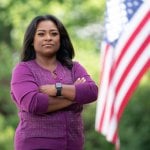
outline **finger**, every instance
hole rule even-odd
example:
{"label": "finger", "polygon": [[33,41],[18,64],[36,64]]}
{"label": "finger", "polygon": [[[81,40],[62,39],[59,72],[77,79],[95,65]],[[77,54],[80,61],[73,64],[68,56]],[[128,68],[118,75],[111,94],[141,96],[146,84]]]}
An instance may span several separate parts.
{"label": "finger", "polygon": [[85,82],[87,80],[83,77],[81,78],[82,82]]}

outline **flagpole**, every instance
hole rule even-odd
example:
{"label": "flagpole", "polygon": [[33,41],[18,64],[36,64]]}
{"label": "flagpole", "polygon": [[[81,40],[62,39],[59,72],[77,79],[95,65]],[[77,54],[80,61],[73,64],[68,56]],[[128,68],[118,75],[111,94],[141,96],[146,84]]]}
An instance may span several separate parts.
{"label": "flagpole", "polygon": [[118,138],[115,145],[115,150],[120,150],[120,142],[119,138]]}

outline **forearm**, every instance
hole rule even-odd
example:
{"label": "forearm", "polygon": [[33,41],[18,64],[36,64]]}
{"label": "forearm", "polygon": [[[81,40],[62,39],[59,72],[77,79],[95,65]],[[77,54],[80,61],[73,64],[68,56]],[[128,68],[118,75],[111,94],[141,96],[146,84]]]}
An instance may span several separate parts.
{"label": "forearm", "polygon": [[[62,84],[61,96],[62,96],[67,99],[72,101],[73,99],[74,101],[75,95],[75,85],[72,85]],[[49,96],[55,97],[57,92],[56,87],[55,89],[55,84],[50,84],[52,85],[48,84],[50,85],[45,85],[40,87],[40,91],[43,93],[48,95]]]}
{"label": "forearm", "polygon": [[[82,84],[86,81],[84,77],[83,78],[79,78],[74,82],[75,83],[71,85],[69,84],[62,84],[61,95],[67,99],[73,101],[75,98],[76,94],[76,90],[75,85],[80,84]],[[50,96],[56,96],[57,90],[55,87],[55,84],[50,84],[48,85],[44,85],[39,87],[39,89],[41,92],[46,94]]]}
{"label": "forearm", "polygon": [[62,87],[62,96],[66,98],[71,101],[75,101],[81,104],[85,104],[90,103],[96,100],[98,95],[98,89],[97,85],[93,82],[89,82],[91,83],[85,83],[79,84],[69,85],[63,84]]}
{"label": "forearm", "polygon": [[75,85],[68,85],[64,84],[62,85],[63,89],[62,87],[62,92],[61,92],[63,97],[64,97],[72,101],[74,100],[76,91],[75,92],[76,88],[75,90]]}
{"label": "forearm", "polygon": [[48,107],[47,112],[51,112],[59,110],[71,105],[73,102],[69,100],[65,99],[67,98],[59,97],[50,97],[48,101]]}
{"label": "forearm", "polygon": [[82,78],[77,78],[77,80],[75,81],[73,85],[69,85],[65,84],[62,85],[63,89],[62,87],[62,95],[68,99],[72,101],[74,101],[76,96],[76,91],[77,93],[76,89],[76,85],[80,85],[81,83],[81,85],[86,82],[86,80],[83,76]]}
{"label": "forearm", "polygon": [[85,104],[90,103],[96,100],[97,100],[98,93],[98,89],[97,85],[93,82],[92,84],[92,82],[88,84],[79,84],[75,86],[76,90],[75,99],[74,99],[77,103],[81,104]]}

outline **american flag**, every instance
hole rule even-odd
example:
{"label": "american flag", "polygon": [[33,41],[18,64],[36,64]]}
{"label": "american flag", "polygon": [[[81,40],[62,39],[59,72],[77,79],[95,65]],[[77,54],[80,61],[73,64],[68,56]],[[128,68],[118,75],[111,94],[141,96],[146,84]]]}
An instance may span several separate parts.
{"label": "american flag", "polygon": [[106,5],[105,30],[104,35],[104,39],[101,45],[101,64],[102,66],[101,71],[101,75],[99,93],[97,104],[96,112],[95,129],[100,132],[105,136],[107,140],[115,144],[119,148],[118,127],[119,121],[126,106],[131,96],[138,84],[140,80],[145,73],[150,67],[150,4],[149,0],[107,0]]}

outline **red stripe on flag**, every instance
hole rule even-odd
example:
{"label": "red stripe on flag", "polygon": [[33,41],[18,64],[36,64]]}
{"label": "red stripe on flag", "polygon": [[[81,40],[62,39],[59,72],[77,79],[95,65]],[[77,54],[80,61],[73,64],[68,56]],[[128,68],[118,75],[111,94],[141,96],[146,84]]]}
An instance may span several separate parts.
{"label": "red stripe on flag", "polygon": [[125,46],[121,52],[120,56],[116,62],[115,66],[119,66],[118,65],[120,62],[122,58],[126,51],[129,47],[137,35],[143,28],[143,27],[147,22],[149,19],[149,15],[150,15],[148,11],[147,13],[143,19],[144,20],[141,20],[140,24],[138,26],[131,36],[128,40],[126,44],[125,45]]}
{"label": "red stripe on flag", "polygon": [[[111,39],[113,35],[107,34],[108,38],[105,38],[109,41],[104,41],[108,47],[105,49],[103,49],[104,51],[101,75],[101,83],[103,83],[100,88],[100,96],[102,96],[99,101],[103,101],[100,104],[98,109],[102,110],[96,112],[100,112],[97,116],[97,130],[102,132],[106,136],[108,140],[117,145],[119,139],[118,136],[118,124],[125,108],[132,94],[133,93],[145,72],[150,68],[150,59],[148,56],[145,58],[146,54],[148,54],[148,45],[150,40],[150,36],[147,35],[148,31],[148,27],[149,19],[150,12],[147,7],[147,2],[143,2],[139,8],[135,13],[134,17],[128,21],[126,30],[122,30],[121,36],[118,36],[118,39],[114,39],[114,41]],[[135,45],[136,39],[137,41],[141,40],[138,48]],[[126,58],[131,50],[133,55],[134,56]],[[131,34],[126,34],[127,29],[130,29]],[[126,63],[123,63],[124,59],[128,59]],[[107,60],[108,58],[112,59],[112,62]],[[109,24],[107,24],[106,31],[108,28]],[[137,65],[141,65],[138,69]],[[108,75],[105,79],[104,75]],[[141,38],[140,35],[144,35]],[[118,70],[122,68],[124,70]],[[102,81],[103,79],[108,81]],[[106,82],[109,85],[105,85]],[[125,84],[129,82],[129,85]],[[104,91],[102,90],[104,85]],[[107,65],[108,69],[105,68]],[[140,60],[143,59],[143,62]],[[122,48],[118,47],[122,46]]]}
{"label": "red stripe on flag", "polygon": [[101,74],[100,81],[101,83],[103,75],[104,69],[104,67],[106,63],[106,59],[109,49],[110,45],[108,44],[104,44],[106,45],[104,49],[105,52],[103,57],[103,61],[101,65],[102,65]]}
{"label": "red stripe on flag", "polygon": [[[116,63],[114,63],[112,70],[112,72],[110,76],[111,76],[111,80],[112,80],[115,73],[115,69],[116,70],[118,66],[121,61],[121,60],[128,50],[130,50],[129,48],[132,44],[137,35],[138,34],[139,34],[142,29],[147,22],[148,21],[149,13],[147,13],[136,29],[126,43],[125,46],[121,52],[120,56],[117,60]],[[118,93],[119,90],[126,77],[130,71],[133,66],[136,62],[140,55],[144,50],[147,45],[148,45],[149,41],[149,37],[146,38],[146,39],[140,48],[139,48],[134,56],[127,67],[125,69],[115,89],[115,93]],[[114,113],[114,105],[115,101],[113,101],[113,103],[111,107],[111,110],[110,121]]]}
{"label": "red stripe on flag", "polygon": [[130,63],[126,68],[124,71],[124,72],[119,82],[118,83],[117,87],[116,88],[116,92],[117,94],[123,82],[130,71],[135,63],[136,63],[137,60],[145,49],[149,42],[149,38],[147,37],[144,42],[139,49],[138,49],[136,53],[130,62]]}
{"label": "red stripe on flag", "polygon": [[124,110],[127,104],[130,99],[129,99],[131,96],[133,92],[136,88],[142,76],[143,76],[150,66],[150,60],[148,60],[146,64],[145,64],[140,72],[137,77],[132,84],[128,91],[123,99],[123,103],[121,105],[117,116],[118,120],[120,120],[120,116],[121,117]]}
{"label": "red stripe on flag", "polygon": [[[102,77],[103,77],[104,69],[107,59],[106,58],[109,52],[110,45],[108,44],[106,44],[106,49],[104,49],[105,52],[102,65],[102,71],[101,78],[101,82],[103,80]],[[102,129],[102,125],[104,117],[104,114],[106,106],[106,100],[103,108],[102,116],[99,124],[99,131],[103,130]]]}

